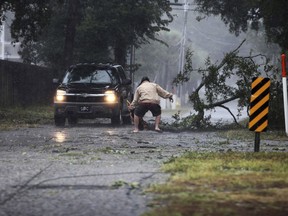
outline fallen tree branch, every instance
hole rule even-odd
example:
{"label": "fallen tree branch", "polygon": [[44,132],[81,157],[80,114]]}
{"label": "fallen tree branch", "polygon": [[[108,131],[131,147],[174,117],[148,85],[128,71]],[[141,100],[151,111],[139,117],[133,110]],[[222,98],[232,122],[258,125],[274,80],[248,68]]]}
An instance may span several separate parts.
{"label": "fallen tree branch", "polygon": [[235,95],[236,96],[232,96],[232,97],[218,102],[211,104],[205,106],[205,108],[209,109],[215,107],[220,106],[226,103],[230,102],[239,98],[239,96]]}
{"label": "fallen tree branch", "polygon": [[238,123],[236,118],[229,108],[223,105],[219,105],[217,106],[225,109],[231,114],[233,118],[235,123],[238,125],[240,124]]}

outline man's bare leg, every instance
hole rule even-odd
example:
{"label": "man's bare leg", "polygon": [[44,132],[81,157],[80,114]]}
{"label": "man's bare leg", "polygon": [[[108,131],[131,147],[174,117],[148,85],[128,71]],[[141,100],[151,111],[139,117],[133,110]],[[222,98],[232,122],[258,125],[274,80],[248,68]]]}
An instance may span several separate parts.
{"label": "man's bare leg", "polygon": [[160,130],[159,126],[161,119],[161,115],[159,115],[155,117],[155,130]]}
{"label": "man's bare leg", "polygon": [[133,132],[139,132],[139,126],[138,128],[139,124],[139,117],[134,114],[134,128]]}

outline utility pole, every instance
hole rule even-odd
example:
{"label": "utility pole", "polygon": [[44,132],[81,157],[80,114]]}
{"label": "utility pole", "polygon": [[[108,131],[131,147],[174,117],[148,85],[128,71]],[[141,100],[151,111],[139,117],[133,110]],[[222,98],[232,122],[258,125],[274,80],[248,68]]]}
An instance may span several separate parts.
{"label": "utility pole", "polygon": [[[187,21],[188,17],[189,5],[188,0],[185,0],[185,3],[184,3],[180,5],[184,7],[184,23],[182,31],[181,45],[180,49],[179,64],[179,73],[181,72],[183,73],[185,62],[185,50],[186,46],[187,28]],[[180,107],[183,101],[184,103],[183,86],[181,85],[180,84],[177,91],[177,96],[180,98],[180,102],[179,100],[180,105]]]}
{"label": "utility pole", "polygon": [[132,89],[135,90],[134,81],[135,64],[135,46],[133,45],[131,45],[130,52],[130,78],[132,82]]}
{"label": "utility pole", "polygon": [[[185,59],[185,50],[186,44],[187,26],[187,22],[189,6],[188,4],[188,0],[185,0],[184,7],[184,24],[182,32],[182,37],[180,53],[179,64],[179,73],[184,71]],[[178,95],[180,99],[179,102],[180,107],[181,107],[183,100],[183,85],[179,85],[178,94],[180,95]]]}
{"label": "utility pole", "polygon": [[184,26],[183,26],[181,43],[180,56],[179,67],[179,71],[183,72],[185,61],[185,49],[186,43],[187,27],[187,23],[188,13],[189,7],[188,0],[185,0],[185,2],[183,6],[184,6]]}
{"label": "utility pole", "polygon": [[[179,62],[178,69],[178,73],[182,72],[182,74],[184,70],[185,60],[186,45],[187,31],[188,12],[192,10],[193,11],[197,11],[194,9],[190,9],[190,5],[194,5],[194,1],[193,3],[189,3],[188,0],[183,0],[182,3],[178,3],[178,1],[175,1],[175,3],[170,3],[171,6],[183,6],[183,9],[179,9],[184,11],[184,22],[183,26],[181,39],[180,43]],[[183,90],[183,84],[182,84],[177,87],[177,90],[176,94],[178,99],[179,97],[179,99],[175,101],[178,102],[178,103],[181,108],[181,104],[185,101]]]}
{"label": "utility pole", "polygon": [[0,56],[2,57],[0,57],[3,61],[5,58],[5,21],[2,21],[1,34],[1,54]]}

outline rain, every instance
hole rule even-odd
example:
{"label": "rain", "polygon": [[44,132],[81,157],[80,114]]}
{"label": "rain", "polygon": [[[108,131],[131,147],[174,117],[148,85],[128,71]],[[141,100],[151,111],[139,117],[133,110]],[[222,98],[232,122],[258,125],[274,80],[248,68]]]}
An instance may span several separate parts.
{"label": "rain", "polygon": [[[0,2],[0,209],[0,216],[17,215],[25,216],[40,215],[130,216],[207,215],[253,215],[287,215],[288,167],[288,135],[285,131],[285,112],[282,87],[285,79],[287,44],[287,22],[283,17],[287,13],[288,3],[265,0],[260,2],[251,0],[244,1],[228,0],[108,0],[64,0],[22,1],[6,0]],[[138,119],[141,124],[137,127],[136,111],[131,107],[142,78],[147,76],[150,80],[143,81],[159,84],[167,93],[160,101],[160,129],[156,131],[157,113],[154,117],[150,111]]]}
{"label": "rain", "polygon": [[[159,32],[159,39],[165,41],[168,45],[168,47],[157,42],[152,42],[137,50],[135,58],[142,66],[136,73],[136,82],[141,78],[141,74],[150,73],[154,80],[169,89],[173,89],[172,83],[177,74],[182,71],[185,63],[185,51],[190,48],[193,52],[192,60],[194,69],[203,68],[206,60],[208,56],[212,62],[220,62],[226,53],[235,49],[240,45],[243,40],[246,40],[239,50],[239,55],[244,56],[248,56],[250,52],[257,54],[262,51],[267,52],[272,51],[270,55],[274,63],[277,63],[278,54],[280,50],[279,46],[275,44],[267,44],[265,37],[258,37],[261,33],[251,30],[246,33],[243,32],[236,36],[229,31],[229,27],[225,25],[219,16],[204,16],[195,9],[196,5],[191,1],[178,1],[181,5],[173,6],[172,14],[174,18],[173,22],[169,24],[170,32]],[[184,117],[194,112],[188,97],[200,82],[201,77],[195,70],[191,75],[191,79],[177,89],[175,104],[171,104],[166,101],[162,101],[162,106],[168,109],[181,110],[181,116]],[[225,122],[229,122],[233,121],[231,114],[222,108],[215,108],[215,110],[208,111],[206,115],[211,115],[211,120],[215,122],[224,120]],[[235,116],[238,114],[237,105],[237,101],[233,101],[227,105]],[[247,107],[240,112],[240,119],[247,118]],[[256,60],[259,65],[265,65],[265,60],[260,58]],[[233,85],[237,80],[232,78],[228,81]],[[202,94],[205,93],[203,89]]]}

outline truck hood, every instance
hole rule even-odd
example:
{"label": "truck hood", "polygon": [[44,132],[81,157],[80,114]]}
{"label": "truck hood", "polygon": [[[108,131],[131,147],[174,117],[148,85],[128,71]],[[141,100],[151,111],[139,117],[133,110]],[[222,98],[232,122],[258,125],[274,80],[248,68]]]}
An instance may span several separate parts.
{"label": "truck hood", "polygon": [[57,88],[63,90],[64,90],[68,93],[80,93],[95,94],[102,93],[108,90],[114,90],[118,87],[117,86],[110,84],[105,83],[101,84],[83,83],[71,83],[69,84],[62,84]]}

